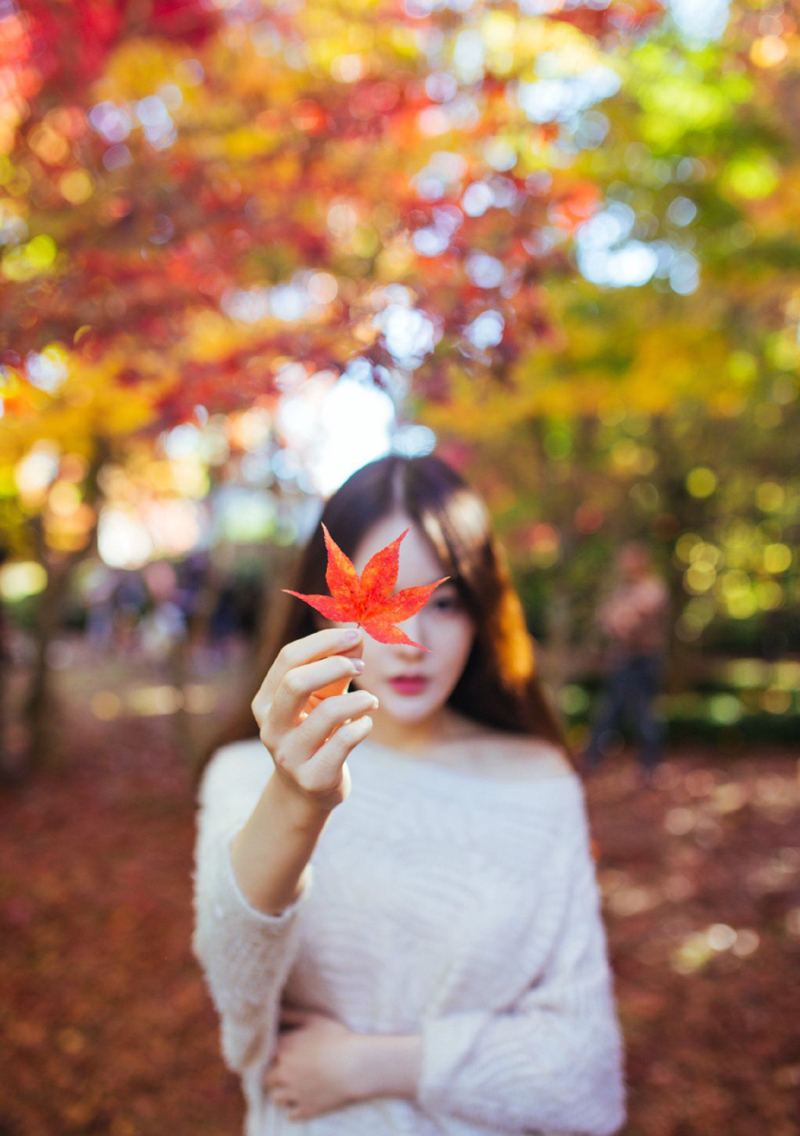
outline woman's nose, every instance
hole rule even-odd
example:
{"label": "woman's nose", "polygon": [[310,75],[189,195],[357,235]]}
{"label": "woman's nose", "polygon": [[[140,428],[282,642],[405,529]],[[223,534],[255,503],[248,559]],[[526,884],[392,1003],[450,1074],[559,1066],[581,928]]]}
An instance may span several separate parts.
{"label": "woman's nose", "polygon": [[[420,645],[430,648],[426,640],[425,622],[422,617],[421,611],[405,620],[399,625],[406,635]],[[404,644],[406,651],[412,651],[416,649]]]}

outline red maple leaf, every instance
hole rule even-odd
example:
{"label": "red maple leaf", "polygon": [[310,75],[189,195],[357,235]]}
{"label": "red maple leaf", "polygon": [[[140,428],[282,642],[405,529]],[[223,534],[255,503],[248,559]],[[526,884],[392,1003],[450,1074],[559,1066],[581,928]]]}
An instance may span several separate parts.
{"label": "red maple leaf", "polygon": [[306,595],[287,589],[282,590],[308,603],[328,619],[338,622],[356,621],[373,638],[379,642],[405,644],[429,650],[411,639],[395,625],[409,618],[422,608],[434,590],[450,577],[446,576],[431,584],[407,588],[392,594],[399,570],[399,546],[409,529],[374,555],[365,566],[360,579],[353,564],[334,541],[323,522],[323,528],[328,557],[326,580],[332,596]]}

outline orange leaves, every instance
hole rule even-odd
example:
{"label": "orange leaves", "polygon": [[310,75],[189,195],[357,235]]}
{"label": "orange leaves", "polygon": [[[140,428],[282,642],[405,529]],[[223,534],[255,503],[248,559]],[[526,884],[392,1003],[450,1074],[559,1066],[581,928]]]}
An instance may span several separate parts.
{"label": "orange leaves", "polygon": [[548,215],[555,224],[571,232],[580,224],[593,215],[601,201],[601,195],[597,186],[590,182],[586,181],[569,186],[550,205]]}
{"label": "orange leaves", "polygon": [[337,545],[323,522],[323,528],[328,557],[326,580],[332,596],[306,595],[287,589],[282,590],[301,599],[330,620],[340,622],[356,621],[377,642],[406,644],[427,649],[416,643],[395,625],[409,618],[422,608],[434,590],[450,576],[444,577],[431,584],[407,588],[392,594],[399,570],[399,547],[408,529],[370,559],[359,577],[353,564]]}

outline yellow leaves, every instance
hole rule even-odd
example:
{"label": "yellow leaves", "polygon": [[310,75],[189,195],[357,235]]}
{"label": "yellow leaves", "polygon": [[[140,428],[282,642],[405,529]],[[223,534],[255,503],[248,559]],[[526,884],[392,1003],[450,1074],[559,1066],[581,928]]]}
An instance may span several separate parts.
{"label": "yellow leaves", "polygon": [[776,35],[766,35],[755,40],[752,44],[750,50],[750,58],[758,66],[764,68],[770,68],[778,65],[787,57],[789,49],[786,41],[783,37]]}
{"label": "yellow leaves", "polygon": [[[710,330],[698,310],[696,323],[689,314],[679,322],[654,319],[645,296],[637,294],[629,301],[641,307],[620,327],[599,319],[578,318],[568,310],[555,313],[566,333],[555,348],[532,347],[517,363],[512,372],[513,390],[502,389],[490,375],[474,377],[456,365],[447,370],[454,401],[452,407],[424,406],[422,414],[425,424],[446,434],[455,420],[463,436],[487,439],[501,434],[526,418],[543,415],[569,419],[577,415],[605,415],[618,408],[654,414],[668,413],[685,398],[703,400],[712,415],[729,416],[740,413],[758,371],[747,361],[731,357],[728,340],[722,332]],[[652,469],[652,452],[637,446],[617,453],[616,464],[645,473]],[[731,383],[731,366],[737,370],[737,385]]]}
{"label": "yellow leaves", "polygon": [[253,118],[259,117],[262,110],[282,112],[304,90],[307,73],[305,69],[291,71],[278,51],[266,57],[258,52],[252,43],[244,42],[239,50],[231,52],[225,44],[217,44],[213,50],[214,61],[211,65],[220,80],[214,101],[203,108],[202,117],[198,119],[198,128],[206,130],[210,127],[228,129],[242,118],[242,103],[253,106]]}
{"label": "yellow leaves", "polygon": [[391,46],[399,56],[410,59],[420,55],[418,37],[414,29],[406,27],[395,26],[392,29],[390,38]]}
{"label": "yellow leaves", "polygon": [[752,353],[741,350],[737,350],[730,353],[727,360],[727,371],[733,383],[737,385],[749,385],[756,378],[758,365],[756,357]]}
{"label": "yellow leaves", "polygon": [[321,20],[318,5],[310,5],[305,7],[299,15],[298,22],[302,30],[303,40],[308,56],[310,69],[319,74],[331,74],[338,82],[348,82],[369,70],[370,58],[376,44],[376,30],[372,22],[360,22],[353,12],[330,11],[328,6]]}
{"label": "yellow leaves", "polygon": [[746,406],[746,400],[739,392],[731,390],[719,390],[709,396],[707,405],[712,416],[732,418],[742,414]]}
{"label": "yellow leaves", "polygon": [[627,390],[622,390],[620,384],[590,369],[582,371],[578,368],[563,373],[553,367],[548,372],[542,371],[538,380],[535,404],[536,414],[541,416],[568,419],[578,415],[601,415],[623,403],[631,406]]}
{"label": "yellow leaves", "polygon": [[492,11],[485,16],[481,24],[480,29],[484,44],[487,63],[494,74],[508,74],[512,70],[514,63],[514,47],[517,22],[509,12],[499,11]]}
{"label": "yellow leaves", "polygon": [[521,78],[532,79],[536,77],[535,67],[539,54],[545,52],[552,53],[552,62],[557,64],[559,76],[578,75],[602,60],[608,66],[609,60],[597,48],[594,42],[577,28],[565,22],[537,17],[515,19],[508,13],[495,12],[487,15],[481,26],[491,64],[494,41],[498,43],[500,52],[514,51],[514,70],[519,72]]}
{"label": "yellow leaves", "polygon": [[284,149],[284,151],[273,158],[269,166],[269,190],[273,193],[278,194],[278,199],[285,186],[295,184],[299,181],[302,165],[301,155],[288,149]]}
{"label": "yellow leaves", "polygon": [[9,281],[24,282],[52,270],[57,256],[58,250],[54,239],[46,234],[41,234],[26,243],[8,249],[2,257],[2,273]]}
{"label": "yellow leaves", "polygon": [[66,161],[70,151],[69,144],[64,136],[45,121],[34,128],[28,139],[28,144],[35,154],[46,163],[50,165],[57,165]]}
{"label": "yellow leaves", "polygon": [[[685,134],[694,131],[713,130],[732,117],[736,104],[721,84],[708,83],[700,73],[686,69],[675,71],[675,58],[666,52],[649,45],[635,57],[634,65],[639,67],[639,74],[633,78],[630,85],[638,95],[644,113],[640,124],[642,140],[653,147],[666,149],[678,145]],[[649,57],[652,66],[645,65]]]}
{"label": "yellow leaves", "polygon": [[276,132],[264,130],[258,126],[247,124],[227,133],[220,140],[219,154],[234,160],[246,160],[256,157],[265,155],[272,151],[279,142]]}
{"label": "yellow leaves", "polygon": [[110,56],[102,77],[93,86],[93,96],[96,102],[107,100],[117,103],[122,103],[151,96],[164,84],[175,84],[182,88],[180,64],[192,54],[186,48],[162,39],[129,37],[123,40],[118,48]]}
{"label": "yellow leaves", "polygon": [[730,161],[724,170],[721,179],[721,184],[729,194],[754,200],[769,196],[779,186],[780,170],[776,161],[767,152],[754,152],[737,156]]}
{"label": "yellow leaves", "polygon": [[710,496],[716,489],[718,482],[716,474],[708,466],[696,466],[686,475],[686,488],[691,495],[696,498],[704,498]]}
{"label": "yellow leaves", "polygon": [[540,394],[534,384],[519,382],[514,390],[509,390],[498,385],[489,374],[472,374],[453,361],[446,368],[452,396],[446,405],[426,404],[421,408],[418,418],[421,423],[444,433],[452,432],[452,422],[457,422],[459,436],[474,438],[491,438],[509,429],[522,418],[535,412],[539,408]]}
{"label": "yellow leaves", "polygon": [[187,360],[191,359],[201,363],[211,363],[222,360],[234,350],[241,346],[243,339],[247,337],[247,332],[235,326],[221,314],[206,310],[200,310],[187,316],[186,334],[182,354]]}
{"label": "yellow leaves", "polygon": [[44,567],[34,561],[19,561],[7,564],[0,568],[0,597],[7,602],[15,602],[40,593],[44,590],[47,584],[47,573]]}
{"label": "yellow leaves", "polygon": [[375,32],[374,27],[368,24],[358,24],[350,22],[347,28],[346,35],[346,41],[347,47],[350,52],[365,52],[369,50],[374,46],[375,40]]}
{"label": "yellow leaves", "polygon": [[767,513],[778,512],[783,509],[786,498],[786,492],[783,486],[774,481],[763,481],[757,487],[755,493],[756,502],[760,510]]}
{"label": "yellow leaves", "polygon": [[8,194],[19,201],[21,207],[27,211],[29,207],[27,196],[31,188],[33,181],[30,171],[24,166],[20,164],[14,164],[6,156],[0,156],[0,182]]}
{"label": "yellow leaves", "polygon": [[89,174],[84,170],[72,170],[62,175],[59,180],[59,190],[66,201],[73,205],[79,205],[84,203],[91,197],[93,190],[93,183]]}
{"label": "yellow leaves", "polygon": [[683,397],[706,398],[727,388],[729,381],[727,370],[729,348],[726,337],[718,331],[711,330],[702,322],[693,325],[688,318],[677,324],[666,322],[640,330],[636,338],[636,349],[626,382],[626,392],[636,405],[653,410],[667,410]]}
{"label": "yellow leaves", "polygon": [[516,20],[515,41],[520,51],[532,57],[543,51],[558,52],[562,57],[560,61],[564,68],[574,74],[583,71],[599,57],[599,53],[592,40],[577,28],[566,22],[533,16]]}
{"label": "yellow leaves", "polygon": [[417,259],[417,255],[407,232],[400,232],[384,244],[375,261],[375,279],[381,283],[388,283],[402,280],[415,266]]}
{"label": "yellow leaves", "polygon": [[16,493],[16,483],[14,475],[14,467],[10,465],[4,465],[0,467],[0,499],[6,499],[13,498]]}
{"label": "yellow leaves", "polygon": [[[90,362],[58,345],[52,345],[40,354],[44,359],[57,357],[65,371],[51,392],[32,387],[17,376],[9,380],[28,395],[27,407],[15,400],[13,410],[0,419],[0,447],[17,461],[42,438],[61,451],[92,454],[96,437],[124,436],[145,426],[152,419],[154,398],[169,384],[168,369],[162,366],[160,377],[143,381],[132,387],[121,388],[117,380],[130,364],[129,354],[120,350],[110,352],[99,361]],[[5,389],[2,397],[12,399]]]}
{"label": "yellow leaves", "polygon": [[792,551],[788,546],[777,541],[766,546],[763,553],[763,565],[765,570],[772,574],[779,574],[789,570],[792,563]]}

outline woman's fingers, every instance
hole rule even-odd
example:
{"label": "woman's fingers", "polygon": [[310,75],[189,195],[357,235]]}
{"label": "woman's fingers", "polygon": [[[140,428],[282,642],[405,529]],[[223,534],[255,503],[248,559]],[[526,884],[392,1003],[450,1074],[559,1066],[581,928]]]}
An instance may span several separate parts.
{"label": "woman's fingers", "polygon": [[[366,713],[379,704],[368,691],[345,691],[350,682],[361,670],[353,661],[364,652],[363,633],[359,630],[355,639],[344,629],[326,629],[287,644],[278,655],[252,704],[261,739],[276,764],[276,772],[305,796],[333,807],[346,797],[349,790],[349,773],[343,764],[350,751],[368,733],[372,723]],[[315,760],[320,749],[323,758]]]}
{"label": "woman's fingers", "polygon": [[339,727],[310,758],[297,769],[295,775],[299,784],[309,793],[323,793],[333,785],[341,774],[342,767],[351,750],[370,733],[374,720],[365,713],[359,717],[347,722]]}
{"label": "woman's fingers", "polygon": [[297,1107],[296,1094],[289,1086],[283,1073],[277,1063],[273,1063],[262,1079],[262,1085],[268,1092],[273,1101],[286,1107],[292,1108]]}
{"label": "woman's fingers", "polygon": [[338,680],[346,684],[360,672],[352,659],[337,654],[326,658],[290,669],[284,676],[276,691],[270,713],[272,728],[279,731],[292,729],[298,720],[300,713],[306,706],[311,695],[326,686]]}
{"label": "woman's fingers", "polygon": [[[277,690],[287,672],[295,667],[301,666],[327,656],[359,653],[363,648],[363,632],[359,629],[331,629],[327,628],[284,645],[273,663],[252,703],[252,708],[257,721],[261,724],[261,718],[274,699]],[[359,633],[355,640],[348,633],[355,630]]]}
{"label": "woman's fingers", "polygon": [[295,774],[331,736],[347,729],[348,720],[359,720],[371,709],[377,708],[377,699],[369,691],[359,690],[326,699],[318,704],[304,720],[287,736],[279,754],[273,755],[280,764],[293,770]]}

